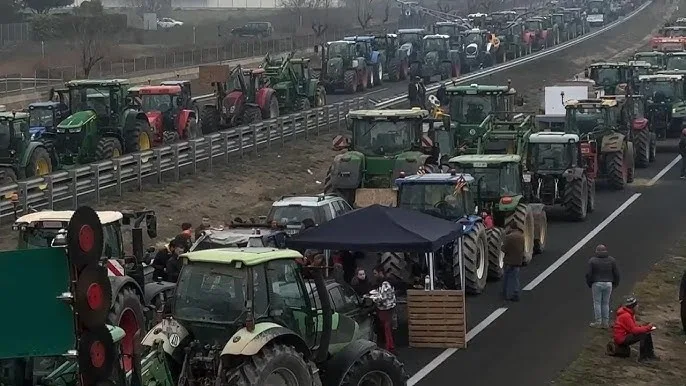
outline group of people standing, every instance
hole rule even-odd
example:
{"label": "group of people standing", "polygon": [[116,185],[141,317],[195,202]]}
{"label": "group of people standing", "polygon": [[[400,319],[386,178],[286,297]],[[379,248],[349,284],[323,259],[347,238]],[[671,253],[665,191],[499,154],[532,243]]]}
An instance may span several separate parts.
{"label": "group of people standing", "polygon": [[181,225],[181,232],[176,236],[166,245],[157,251],[152,261],[152,265],[154,269],[153,276],[155,280],[159,280],[172,282],[176,282],[181,268],[181,263],[179,256],[189,251],[192,246],[194,241],[201,237],[203,231],[211,228],[209,216],[202,217],[201,225],[194,229],[191,223],[185,222]]}

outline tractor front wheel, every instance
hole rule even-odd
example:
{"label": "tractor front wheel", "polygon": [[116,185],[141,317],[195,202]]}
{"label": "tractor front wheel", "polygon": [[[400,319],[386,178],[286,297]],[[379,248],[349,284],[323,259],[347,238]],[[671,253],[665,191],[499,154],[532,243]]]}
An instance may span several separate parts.
{"label": "tractor front wheel", "polygon": [[214,106],[205,106],[202,110],[200,114],[200,128],[203,135],[212,134],[210,133],[216,132],[219,128],[221,120],[221,116],[219,110]]}
{"label": "tractor front wheel", "polygon": [[486,230],[488,245],[488,258],[489,262],[488,269],[488,278],[494,280],[498,280],[502,278],[504,265],[504,253],[501,249],[503,241],[503,228],[494,227]]}
{"label": "tractor front wheel", "polygon": [[138,338],[141,340],[146,330],[145,325],[144,308],[141,299],[133,288],[129,287],[123,287],[116,295],[107,318],[107,323],[124,329],[125,334],[121,342],[121,353],[125,371],[132,370],[132,358],[136,341],[136,333],[140,331]]}
{"label": "tractor front wheel", "polygon": [[355,93],[357,91],[358,85],[357,72],[353,70],[347,70],[344,74],[344,89],[346,93],[351,94]]}
{"label": "tractor front wheel", "polygon": [[148,122],[142,119],[137,119],[134,126],[125,131],[124,136],[124,149],[127,154],[142,151],[148,150],[152,148],[152,139],[151,130]]}
{"label": "tractor front wheel", "polygon": [[274,343],[266,346],[256,354],[246,358],[241,366],[229,369],[224,375],[226,383],[220,383],[241,386],[245,385],[268,386],[279,384],[288,386],[307,385],[313,385],[313,375],[308,364],[305,360],[302,353],[298,352],[294,347],[284,344]]}
{"label": "tractor front wheel", "polygon": [[572,220],[578,221],[582,221],[586,219],[588,206],[588,187],[586,177],[581,177],[583,178],[573,180],[565,184],[565,188],[563,194],[563,206],[567,216]]}
{"label": "tractor front wheel", "polygon": [[28,164],[25,171],[27,178],[34,177],[38,177],[46,175],[52,173],[52,160],[49,153],[46,148],[42,147],[37,147],[32,153]]}
{"label": "tractor front wheel", "polygon": [[275,95],[271,95],[268,105],[264,106],[264,108],[262,111],[262,119],[273,119],[278,117],[280,113],[279,110],[279,106],[278,101]]}
{"label": "tractor front wheel", "polygon": [[[464,235],[463,248],[465,280],[465,288],[468,293],[476,295],[482,293],[485,288],[487,282],[489,266],[489,258],[487,248],[487,238],[485,226],[480,223],[474,225],[474,229],[470,232]],[[458,286],[461,282],[460,277],[459,260],[459,256],[453,259],[453,270],[455,281]]]}
{"label": "tractor front wheel", "polygon": [[534,215],[534,254],[541,254],[545,251],[547,240],[547,216],[545,211],[541,206],[541,210],[537,211]]}
{"label": "tractor front wheel", "polygon": [[400,78],[400,68],[401,64],[399,60],[397,59],[392,59],[389,64],[388,71],[388,80],[392,82],[397,82]]}
{"label": "tractor front wheel", "polygon": [[608,178],[608,182],[611,188],[615,190],[621,190],[625,188],[627,181],[627,165],[625,164],[624,149],[616,152],[610,153],[605,156],[606,167]]}
{"label": "tractor front wheel", "polygon": [[296,100],[295,104],[296,108],[296,111],[305,111],[310,109],[310,103],[308,98],[304,97],[298,97]]}
{"label": "tractor front wheel", "polygon": [[246,106],[244,110],[244,120],[245,124],[250,124],[260,122],[262,121],[262,113],[259,107],[251,106]]}
{"label": "tractor front wheel", "polygon": [[407,383],[408,377],[401,362],[392,354],[387,351],[380,348],[376,347],[361,356],[349,367],[342,380],[341,385],[403,385]]}
{"label": "tractor front wheel", "polygon": [[104,137],[99,139],[96,149],[96,160],[107,160],[117,158],[123,154],[121,142],[117,138],[109,137]]}

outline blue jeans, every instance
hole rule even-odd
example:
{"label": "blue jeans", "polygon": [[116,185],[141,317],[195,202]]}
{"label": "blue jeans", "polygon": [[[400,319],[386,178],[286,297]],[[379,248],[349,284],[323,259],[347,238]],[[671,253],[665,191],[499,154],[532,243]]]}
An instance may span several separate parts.
{"label": "blue jeans", "polygon": [[503,291],[503,295],[506,300],[517,298],[519,297],[520,285],[519,276],[520,270],[520,266],[504,265]]}
{"label": "blue jeans", "polygon": [[594,314],[594,322],[598,324],[609,324],[610,298],[612,291],[612,282],[594,282],[591,287],[592,291]]}

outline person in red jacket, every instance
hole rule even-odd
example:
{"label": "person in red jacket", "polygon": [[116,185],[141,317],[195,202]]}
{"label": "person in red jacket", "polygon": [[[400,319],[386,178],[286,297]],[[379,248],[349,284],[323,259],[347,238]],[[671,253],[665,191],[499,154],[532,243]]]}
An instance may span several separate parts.
{"label": "person in red jacket", "polygon": [[622,346],[629,352],[631,344],[639,343],[639,361],[643,360],[658,359],[655,355],[651,332],[655,329],[652,324],[642,325],[638,325],[635,318],[635,314],[638,303],[636,297],[628,297],[625,301],[623,306],[618,309],[617,316],[613,329],[613,336],[615,344]]}

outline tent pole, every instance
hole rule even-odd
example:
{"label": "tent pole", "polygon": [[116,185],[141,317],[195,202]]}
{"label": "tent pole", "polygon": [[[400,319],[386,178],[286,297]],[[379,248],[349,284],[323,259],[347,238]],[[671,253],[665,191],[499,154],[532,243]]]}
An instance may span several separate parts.
{"label": "tent pole", "polygon": [[327,277],[328,278],[330,273],[329,271],[330,265],[329,267],[329,262],[331,255],[331,250],[327,250],[329,249],[325,250],[324,249],[325,261],[325,268],[326,266],[325,273],[325,277]]}
{"label": "tent pole", "polygon": [[431,252],[427,254],[427,255],[429,262],[429,270],[430,286],[430,290],[434,290],[435,289],[434,284],[435,280],[434,271],[434,254],[435,253]]}
{"label": "tent pole", "polygon": [[461,290],[465,290],[465,272],[464,268],[463,251],[463,238],[462,236],[457,239],[458,245],[458,253],[460,276],[460,280]]}

